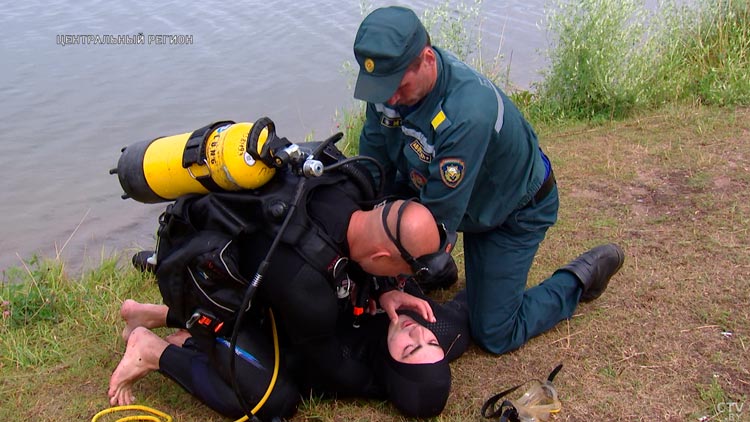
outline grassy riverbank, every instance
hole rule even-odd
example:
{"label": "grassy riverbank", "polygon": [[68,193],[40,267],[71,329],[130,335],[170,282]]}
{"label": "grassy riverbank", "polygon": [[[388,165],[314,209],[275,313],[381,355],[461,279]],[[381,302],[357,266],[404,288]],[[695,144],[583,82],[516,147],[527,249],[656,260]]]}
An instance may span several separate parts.
{"label": "grassy riverbank", "polygon": [[[695,420],[723,408],[721,403],[747,403],[750,396],[748,283],[750,271],[750,108],[686,107],[668,108],[615,123],[540,128],[540,139],[553,159],[562,199],[560,219],[543,244],[529,278],[532,285],[584,250],[601,242],[618,241],[627,253],[626,265],[600,300],[581,306],[574,317],[516,351],[496,358],[475,348],[453,365],[454,388],[446,410],[438,420],[478,420],[481,403],[494,393],[532,377],[542,377],[560,361],[566,365],[556,381],[564,408],[556,420]],[[3,309],[11,311],[0,324],[0,416],[5,420],[86,420],[108,405],[106,397],[108,378],[124,351],[118,309],[123,299],[159,300],[154,281],[110,260],[79,278],[69,279],[59,263],[37,262],[15,274],[27,283],[2,289]],[[160,375],[153,374],[136,384],[138,402],[159,408],[182,421],[224,421]],[[311,400],[295,420],[400,420],[388,404],[370,402]]]}
{"label": "grassy riverbank", "polygon": [[[583,251],[601,242],[616,241],[626,250],[626,264],[600,300],[580,306],[575,316],[514,352],[496,358],[474,347],[453,366],[454,386],[448,405],[437,421],[480,420],[479,409],[489,396],[528,379],[544,377],[558,362],[565,365],[556,382],[563,405],[558,421],[687,421],[707,417],[714,421],[750,420],[750,331],[748,280],[750,276],[750,81],[748,19],[750,8],[746,0],[696,1],[707,6],[694,11],[671,9],[651,27],[644,23],[639,9],[630,1],[584,0],[550,18],[549,27],[557,33],[549,74],[535,91],[513,94],[536,127],[541,143],[553,161],[561,195],[560,217],[541,247],[529,278],[531,286]],[[0,286],[0,416],[4,420],[87,420],[108,405],[106,394],[109,377],[124,352],[118,308],[125,298],[159,302],[155,281],[112,258],[83,275],[67,275],[63,263],[35,259],[3,276],[13,282]],[[225,421],[164,378],[153,373],[136,384],[137,402],[163,410],[179,421]],[[381,421],[402,420],[388,404],[349,400],[327,401],[310,398],[294,420],[358,420]],[[349,139],[355,139],[360,119],[355,112],[342,123]],[[505,72],[478,64],[495,77]]]}

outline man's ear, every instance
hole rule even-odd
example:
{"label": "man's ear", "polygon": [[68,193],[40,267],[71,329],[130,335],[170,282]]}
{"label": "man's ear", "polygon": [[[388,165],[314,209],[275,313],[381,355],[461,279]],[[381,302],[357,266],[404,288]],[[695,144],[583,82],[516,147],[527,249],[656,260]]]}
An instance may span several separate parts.
{"label": "man's ear", "polygon": [[388,250],[384,249],[378,249],[380,250],[376,251],[369,255],[370,260],[374,263],[378,263],[381,259],[386,258],[386,259],[391,257],[392,255],[391,254]]}
{"label": "man's ear", "polygon": [[436,61],[436,58],[434,50],[433,51],[431,47],[425,47],[424,55],[423,60],[426,60],[428,64],[431,64]]}

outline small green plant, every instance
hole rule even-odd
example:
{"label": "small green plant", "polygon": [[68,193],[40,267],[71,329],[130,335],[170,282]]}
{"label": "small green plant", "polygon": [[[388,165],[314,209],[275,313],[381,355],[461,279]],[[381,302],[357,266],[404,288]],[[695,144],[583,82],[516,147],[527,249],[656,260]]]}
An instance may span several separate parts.
{"label": "small green plant", "polygon": [[59,320],[58,303],[58,283],[64,267],[60,264],[56,265],[49,261],[40,260],[36,255],[23,263],[23,267],[13,267],[7,270],[5,274],[7,281],[0,286],[0,307],[4,326],[18,327],[41,322],[55,323]]}
{"label": "small green plant", "polygon": [[714,376],[709,385],[701,384],[697,385],[697,389],[699,393],[700,399],[710,405],[711,409],[715,409],[719,403],[723,403],[728,401],[727,395],[719,382],[717,377]]}
{"label": "small green plant", "polygon": [[600,371],[599,371],[601,375],[607,378],[613,379],[617,377],[617,372],[613,366],[612,365],[608,365],[600,369]]}
{"label": "small green plant", "polygon": [[20,326],[43,321],[55,323],[58,318],[55,308],[55,293],[51,290],[49,286],[43,286],[28,284],[22,285],[10,285],[4,288],[1,305],[4,319],[12,326]]}

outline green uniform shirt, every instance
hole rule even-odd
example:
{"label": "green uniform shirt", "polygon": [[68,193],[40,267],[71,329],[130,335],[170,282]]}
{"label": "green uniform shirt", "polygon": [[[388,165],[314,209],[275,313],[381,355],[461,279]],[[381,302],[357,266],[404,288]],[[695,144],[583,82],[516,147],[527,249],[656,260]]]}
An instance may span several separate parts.
{"label": "green uniform shirt", "polygon": [[450,231],[479,232],[486,231],[501,225],[512,211],[528,203],[544,181],[546,170],[538,145],[536,134],[520,112],[501,90],[486,78],[444,50],[432,47],[436,53],[438,70],[436,85],[431,92],[416,106],[406,110],[400,107],[393,108],[385,104],[367,104],[365,124],[360,139],[360,154],[372,157],[381,162],[385,169],[386,187],[392,191],[399,182],[407,183],[418,192],[420,199]]}

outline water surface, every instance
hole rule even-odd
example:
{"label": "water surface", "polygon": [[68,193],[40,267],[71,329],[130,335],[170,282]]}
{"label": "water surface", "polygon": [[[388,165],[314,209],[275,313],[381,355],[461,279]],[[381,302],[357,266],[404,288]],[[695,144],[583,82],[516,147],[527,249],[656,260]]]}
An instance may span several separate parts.
{"label": "water surface", "polygon": [[[342,72],[342,63],[352,60],[351,46],[361,15],[359,3],[328,0],[224,3],[215,0],[196,2],[150,1],[109,2],[94,0],[47,2],[32,0],[21,2],[5,2],[0,7],[0,142],[3,148],[0,157],[0,270],[34,254],[54,257],[59,251],[71,269],[100,261],[102,255],[152,246],[159,212],[165,205],[147,205],[119,198],[122,191],[116,178],[107,172],[116,165],[121,147],[133,142],[190,131],[216,120],[254,121],[264,115],[275,120],[278,134],[299,142],[312,132],[317,140],[336,132],[334,114],[353,105],[351,84],[353,75]],[[537,79],[544,62],[539,50],[546,47],[545,33],[536,26],[543,16],[543,1],[539,0],[486,1],[482,8],[485,51],[512,56],[511,80],[522,87]],[[174,45],[147,43],[139,45],[60,45],[58,35],[135,35],[141,33],[146,37],[165,34],[190,36],[192,42]],[[441,2],[415,0],[399,2],[414,8],[418,13]],[[372,1],[374,7],[391,4],[383,1]]]}

